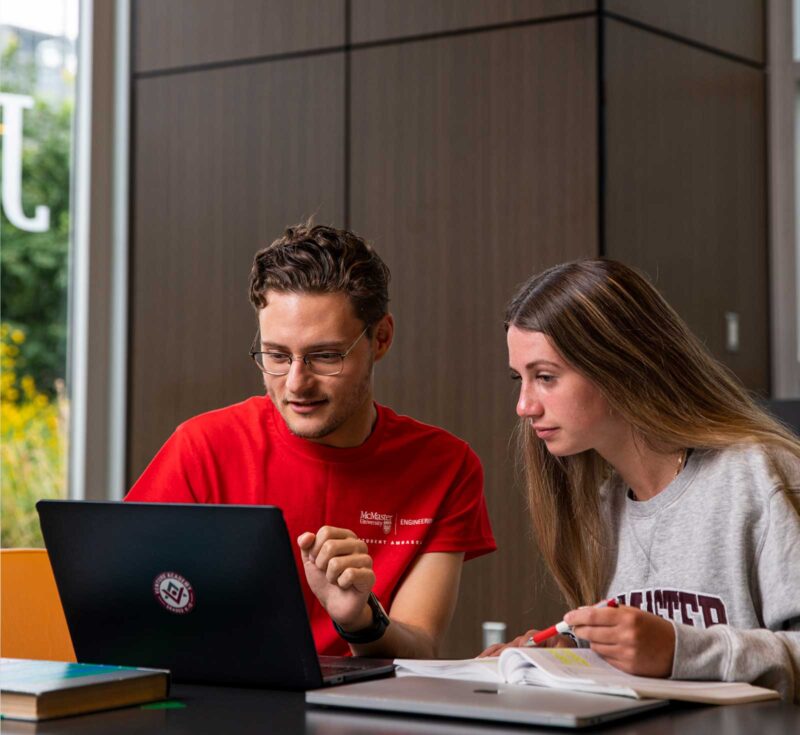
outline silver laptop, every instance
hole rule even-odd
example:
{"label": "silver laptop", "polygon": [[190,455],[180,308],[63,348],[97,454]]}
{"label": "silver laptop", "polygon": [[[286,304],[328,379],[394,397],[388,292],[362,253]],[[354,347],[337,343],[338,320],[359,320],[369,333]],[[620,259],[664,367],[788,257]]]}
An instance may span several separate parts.
{"label": "silver laptop", "polygon": [[423,677],[404,676],[335,687],[331,689],[306,692],[306,703],[316,705],[455,718],[533,725],[541,725],[577,728],[595,725],[667,705],[665,700],[644,699],[640,700],[618,696],[580,693],[541,687],[501,684]]}

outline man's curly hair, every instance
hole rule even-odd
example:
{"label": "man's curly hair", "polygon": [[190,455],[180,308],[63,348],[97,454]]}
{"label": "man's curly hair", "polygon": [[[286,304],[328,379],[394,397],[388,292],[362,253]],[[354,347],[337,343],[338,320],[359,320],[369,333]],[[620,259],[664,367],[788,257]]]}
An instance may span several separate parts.
{"label": "man's curly hair", "polygon": [[287,228],[282,236],[255,255],[249,278],[249,299],[257,311],[267,306],[269,290],[298,293],[344,293],[349,297],[358,317],[370,328],[388,312],[388,285],[390,278],[389,269],[371,246],[361,238],[351,232],[328,226],[305,223]]}

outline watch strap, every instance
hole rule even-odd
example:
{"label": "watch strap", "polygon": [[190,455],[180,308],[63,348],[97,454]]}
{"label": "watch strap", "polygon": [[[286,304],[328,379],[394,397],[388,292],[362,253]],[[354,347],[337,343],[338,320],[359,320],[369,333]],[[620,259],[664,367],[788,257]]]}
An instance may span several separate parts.
{"label": "watch strap", "polygon": [[332,621],[337,634],[344,640],[349,643],[356,644],[364,644],[373,642],[381,638],[384,634],[390,622],[389,618],[380,602],[374,593],[370,592],[367,600],[367,604],[370,608],[373,615],[372,624],[366,628],[356,631],[348,632],[343,629],[336,621]]}

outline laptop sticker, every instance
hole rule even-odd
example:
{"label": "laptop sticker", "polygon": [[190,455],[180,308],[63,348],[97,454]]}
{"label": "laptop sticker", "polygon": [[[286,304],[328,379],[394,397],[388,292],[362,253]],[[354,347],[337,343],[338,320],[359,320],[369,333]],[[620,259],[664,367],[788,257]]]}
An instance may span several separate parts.
{"label": "laptop sticker", "polygon": [[153,592],[155,597],[162,606],[171,613],[182,615],[190,612],[195,607],[195,594],[192,586],[186,578],[175,572],[167,571],[158,575],[153,582]]}

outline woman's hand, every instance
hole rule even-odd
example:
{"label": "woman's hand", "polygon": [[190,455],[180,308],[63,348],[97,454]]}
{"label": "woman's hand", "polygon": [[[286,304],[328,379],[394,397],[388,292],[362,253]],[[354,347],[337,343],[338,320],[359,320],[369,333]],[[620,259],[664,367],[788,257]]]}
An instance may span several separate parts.
{"label": "woman's hand", "polygon": [[669,677],[672,671],[675,642],[675,632],[671,622],[655,615],[630,606],[600,608],[586,607],[571,611],[564,618],[578,638],[589,641],[592,649],[617,668],[630,674],[664,678]]}
{"label": "woman's hand", "polygon": [[[534,635],[539,632],[537,629],[532,629],[510,641],[511,642],[491,645],[478,655],[478,658],[499,655],[502,650],[512,647],[523,647],[528,640]],[[558,635],[550,638],[538,645],[537,648],[566,647],[574,647],[575,643],[566,636]]]}

